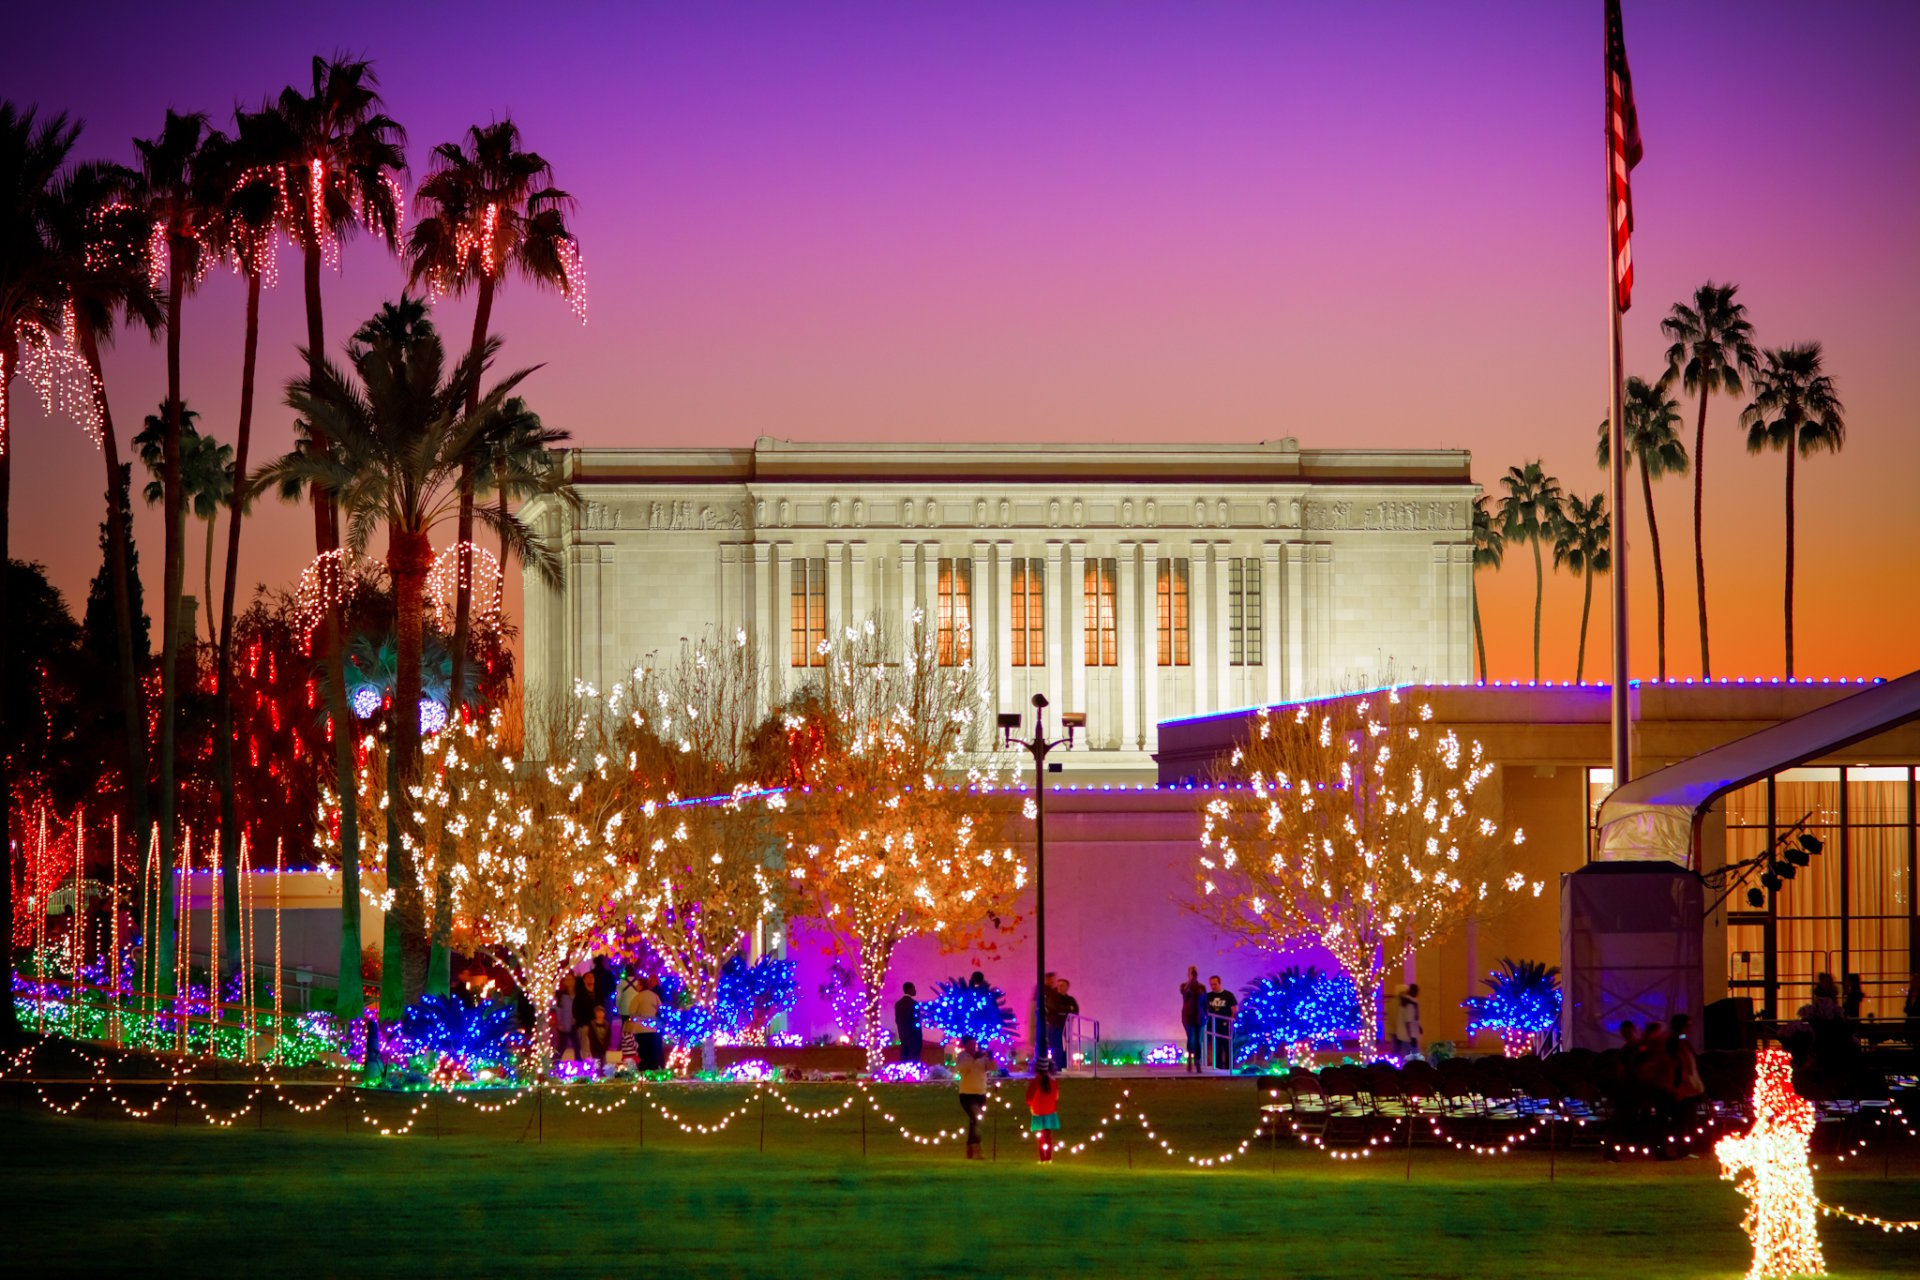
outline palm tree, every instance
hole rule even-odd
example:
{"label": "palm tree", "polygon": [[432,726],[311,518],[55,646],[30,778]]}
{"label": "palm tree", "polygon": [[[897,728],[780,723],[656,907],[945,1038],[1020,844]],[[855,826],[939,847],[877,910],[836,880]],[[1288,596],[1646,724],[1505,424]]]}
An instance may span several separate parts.
{"label": "palm tree", "polygon": [[[1680,421],[1677,402],[1666,395],[1669,382],[1665,377],[1652,385],[1637,377],[1628,378],[1624,406],[1624,442],[1627,459],[1638,464],[1650,537],[1656,590],[1658,679],[1666,680],[1665,590],[1662,554],[1651,481],[1670,473],[1685,475],[1689,465],[1687,451],[1676,429]],[[1603,418],[1599,428],[1598,463],[1603,469],[1610,465],[1609,423]]]}
{"label": "palm tree", "polygon": [[75,341],[91,375],[93,405],[106,473],[108,591],[111,597],[127,748],[126,784],[127,832],[138,849],[148,827],[146,712],[139,690],[141,674],[135,665],[125,510],[119,498],[120,452],[100,354],[102,343],[111,343],[119,317],[140,322],[152,333],[162,319],[144,263],[151,229],[144,214],[123,201],[134,175],[120,166],[91,163],[74,167],[60,183],[48,223],[48,238],[72,311]]}
{"label": "palm tree", "polygon": [[[197,413],[183,404],[180,410],[180,472],[184,495],[178,517],[183,530],[189,514],[206,522],[205,555],[205,591],[210,601],[215,520],[221,508],[231,497],[233,481],[232,448],[197,430]],[[164,502],[164,447],[168,425],[168,407],[164,402],[157,413],[146,417],[144,427],[133,442],[152,477],[142,493],[149,506]],[[210,644],[220,643],[209,608]]]}
{"label": "palm tree", "polygon": [[[165,536],[161,676],[159,829],[161,894],[159,908],[158,955],[171,955],[175,925],[172,902],[176,805],[175,756],[178,632],[176,623],[184,571],[184,493],[181,470],[180,369],[182,305],[185,295],[196,286],[218,196],[210,189],[213,166],[202,162],[210,132],[204,114],[181,115],[169,109],[157,137],[134,141],[140,162],[130,201],[151,219],[155,243],[164,246],[167,261],[150,265],[150,278],[165,277],[168,289],[166,307],[168,387],[163,463],[165,499]],[[159,994],[172,995],[173,970],[161,964]]]}
{"label": "palm tree", "polygon": [[1472,599],[1474,632],[1480,680],[1488,679],[1488,667],[1477,590],[1477,573],[1480,568],[1499,569],[1503,561],[1505,538],[1502,526],[1495,523],[1487,495],[1483,494],[1475,498],[1473,506],[1473,561],[1475,576]]}
{"label": "palm tree", "polygon": [[214,737],[216,779],[219,797],[219,827],[224,955],[239,956],[240,912],[238,865],[241,825],[237,807],[233,749],[235,733],[232,699],[232,636],[245,502],[233,500],[247,490],[262,283],[275,267],[275,233],[288,230],[290,207],[280,199],[272,162],[282,135],[270,107],[259,113],[236,111],[236,138],[213,157],[219,172],[222,198],[211,227],[213,249],[241,273],[247,288],[239,411],[233,457],[233,483],[229,487],[229,513],[216,659],[216,695],[218,727]]}
{"label": "palm tree", "polygon": [[1692,461],[1694,480],[1694,541],[1702,678],[1711,678],[1708,630],[1708,614],[1703,545],[1703,497],[1705,424],[1709,397],[1715,392],[1742,393],[1742,374],[1751,374],[1758,362],[1744,305],[1734,300],[1738,285],[1715,285],[1710,281],[1696,289],[1692,307],[1677,302],[1660,326],[1671,342],[1666,358],[1671,371],[1681,376],[1685,391],[1697,394],[1699,404]]}
{"label": "palm tree", "polygon": [[[488,335],[495,291],[514,269],[530,283],[555,288],[584,307],[584,287],[576,241],[565,220],[573,205],[572,196],[552,185],[552,167],[540,154],[522,150],[519,128],[509,118],[486,126],[470,126],[464,142],[443,143],[433,150],[433,169],[415,197],[421,219],[415,224],[408,245],[410,288],[425,283],[433,293],[476,293],[476,309],[468,354],[481,350]],[[476,463],[461,475],[456,540],[457,567],[452,651],[454,687],[464,688],[471,639],[472,573]],[[451,918],[437,908],[434,960],[429,981],[431,991],[444,992],[448,975],[446,940]],[[478,381],[469,386],[468,412],[477,411]]]}
{"label": "palm tree", "polygon": [[[521,134],[511,119],[469,129],[464,143],[443,143],[433,151],[434,167],[415,198],[421,217],[413,229],[408,245],[410,287],[424,283],[436,293],[476,293],[476,309],[469,353],[480,350],[487,338],[495,291],[513,269],[532,284],[549,286],[580,301],[583,287],[576,241],[565,220],[574,203],[567,193],[552,186],[552,166],[537,153],[521,150]],[[461,477],[453,657],[455,685],[462,685],[470,636],[475,475],[471,469]],[[478,383],[470,387],[469,413],[477,408]]]}
{"label": "palm tree", "polygon": [[[313,58],[310,93],[288,86],[263,120],[271,125],[271,159],[260,172],[286,191],[286,214],[302,251],[309,381],[319,382],[326,354],[319,273],[324,256],[338,252],[339,242],[363,227],[398,250],[403,203],[393,175],[404,170],[405,130],[386,114],[369,61]],[[360,968],[358,867],[360,844],[356,813],[346,805],[341,814],[342,875],[340,975],[337,1011],[342,1018],[358,1017],[364,1006],[361,983],[350,979]],[[350,711],[346,702],[340,611],[331,608],[321,621],[321,651],[332,722],[336,788],[343,797],[356,794]],[[338,517],[330,492],[317,488],[312,492],[316,553],[323,555],[340,547]],[[323,427],[308,423],[307,449],[323,461],[330,446]]]}
{"label": "palm tree", "polygon": [[[22,109],[0,98],[0,569],[9,564],[11,382],[19,371],[21,343],[39,340],[60,325],[65,290],[46,233],[52,191],[78,137],[79,127],[60,112],[41,122],[34,107]],[[0,1036],[11,1043],[20,1031],[13,996],[13,965],[8,962],[0,995]],[[12,875],[0,876],[0,911],[9,922],[14,918]],[[11,850],[11,803],[0,803],[0,849]],[[0,798],[11,798],[11,769],[5,753],[0,751]],[[0,571],[0,618],[9,618],[6,583],[10,575]]]}
{"label": "palm tree", "polygon": [[1740,420],[1747,429],[1747,447],[1753,454],[1769,448],[1786,451],[1785,519],[1785,674],[1790,680],[1794,674],[1795,495],[1796,459],[1819,451],[1838,452],[1845,443],[1844,410],[1831,377],[1824,370],[1821,344],[1809,343],[1764,352],[1765,366],[1753,376],[1753,398],[1743,411]]}
{"label": "palm tree", "polygon": [[1519,467],[1511,467],[1500,482],[1507,492],[1500,502],[1497,512],[1504,540],[1531,544],[1536,567],[1536,594],[1533,629],[1533,678],[1538,681],[1540,668],[1541,625],[1544,585],[1542,544],[1555,536],[1560,517],[1562,493],[1557,479],[1545,474],[1540,461],[1536,460]]}
{"label": "palm tree", "polygon": [[1584,657],[1590,614],[1593,576],[1610,570],[1610,527],[1604,494],[1595,494],[1590,501],[1583,502],[1578,495],[1567,495],[1554,532],[1554,562],[1557,569],[1562,563],[1585,580],[1575,680],[1580,683],[1584,675]]}
{"label": "palm tree", "polygon": [[[319,379],[302,378],[289,385],[286,401],[301,419],[332,442],[328,454],[299,450],[264,468],[256,483],[279,485],[283,495],[317,487],[332,495],[347,517],[349,549],[363,551],[378,524],[387,526],[387,565],[395,594],[396,670],[390,728],[398,780],[388,808],[405,822],[410,809],[402,797],[418,774],[425,582],[433,560],[431,529],[458,512],[460,475],[518,425],[506,421],[506,402],[531,369],[512,374],[482,393],[475,411],[466,410],[469,383],[483,377],[500,345],[491,339],[447,374],[443,343],[420,302],[404,297],[361,327],[348,347],[349,372],[324,361]],[[428,936],[417,870],[390,835],[388,872],[396,895],[405,974],[404,1000],[425,989]],[[514,516],[499,526],[522,559],[553,581],[561,573],[557,553]],[[545,491],[564,495],[566,483],[557,474],[545,480]],[[546,431],[543,444],[559,443],[564,435]]]}

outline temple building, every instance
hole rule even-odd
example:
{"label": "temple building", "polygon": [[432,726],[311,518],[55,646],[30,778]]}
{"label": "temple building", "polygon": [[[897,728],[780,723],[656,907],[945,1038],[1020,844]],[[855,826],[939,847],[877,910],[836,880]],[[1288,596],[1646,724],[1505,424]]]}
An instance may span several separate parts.
{"label": "temple building", "polygon": [[570,451],[562,463],[584,501],[577,510],[537,500],[524,513],[563,553],[566,579],[559,589],[525,578],[525,666],[528,689],[567,688],[578,678],[603,687],[709,636],[749,635],[765,664],[769,706],[812,665],[826,636],[871,617],[909,629],[916,614],[936,630],[942,660],[972,659],[982,673],[987,710],[1023,710],[1034,692],[1087,717],[1086,746],[1070,766],[1150,779],[1161,721],[1355,688],[1387,678],[1450,681],[1471,677],[1471,504],[1478,493],[1465,451],[1303,449],[1292,437],[1254,445],[1000,445],[800,444],[763,437],[751,448]]}

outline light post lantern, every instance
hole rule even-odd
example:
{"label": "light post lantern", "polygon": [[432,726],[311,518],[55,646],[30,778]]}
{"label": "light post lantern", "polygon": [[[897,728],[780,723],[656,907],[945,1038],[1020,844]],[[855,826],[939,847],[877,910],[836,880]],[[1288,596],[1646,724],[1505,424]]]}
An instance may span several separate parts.
{"label": "light post lantern", "polygon": [[1004,746],[1018,745],[1031,755],[1035,769],[1035,894],[1036,959],[1035,1052],[1036,1060],[1045,1050],[1045,1017],[1044,1002],[1046,967],[1045,929],[1045,839],[1044,828],[1046,759],[1054,748],[1072,749],[1075,731],[1086,728],[1085,712],[1062,712],[1060,719],[1064,737],[1049,740],[1045,728],[1044,712],[1049,703],[1044,694],[1036,693],[1032,698],[1034,714],[1031,738],[1015,738],[1015,734],[1023,729],[1020,712],[999,712],[997,723],[1002,732]]}

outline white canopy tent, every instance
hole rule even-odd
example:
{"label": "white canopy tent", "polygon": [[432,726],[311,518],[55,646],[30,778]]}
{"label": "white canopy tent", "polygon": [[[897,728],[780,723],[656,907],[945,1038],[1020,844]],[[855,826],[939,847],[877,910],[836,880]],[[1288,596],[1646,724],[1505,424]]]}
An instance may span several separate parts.
{"label": "white canopy tent", "polygon": [[1628,782],[1611,793],[1600,807],[1596,862],[1668,862],[1691,869],[1696,867],[1696,835],[1700,817],[1721,795],[1786,769],[1817,759],[1920,717],[1920,670],[1866,690]]}

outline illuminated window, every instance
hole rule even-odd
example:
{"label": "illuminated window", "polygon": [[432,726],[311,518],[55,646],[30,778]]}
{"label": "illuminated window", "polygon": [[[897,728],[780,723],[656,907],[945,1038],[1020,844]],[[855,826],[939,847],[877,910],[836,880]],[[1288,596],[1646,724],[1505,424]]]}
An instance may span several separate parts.
{"label": "illuminated window", "polygon": [[1017,558],[1012,562],[1010,619],[1011,666],[1046,666],[1045,648],[1044,560],[1037,558]]}
{"label": "illuminated window", "polygon": [[1091,558],[1086,561],[1084,580],[1085,618],[1084,645],[1085,663],[1088,667],[1117,666],[1115,611],[1116,560],[1109,558]]}
{"label": "illuminated window", "polygon": [[1190,666],[1189,563],[1187,559],[1159,560],[1157,569],[1158,666]]}
{"label": "illuminated window", "polygon": [[822,558],[797,558],[791,563],[792,578],[790,624],[790,665],[794,667],[824,667],[827,657],[820,651],[826,640],[826,561]]}
{"label": "illuminated window", "polygon": [[938,610],[937,661],[943,665],[960,665],[971,660],[971,559],[941,558],[938,563]]}
{"label": "illuminated window", "polygon": [[1256,557],[1229,559],[1228,601],[1229,665],[1234,666],[1262,666],[1262,588],[1261,561]]}

